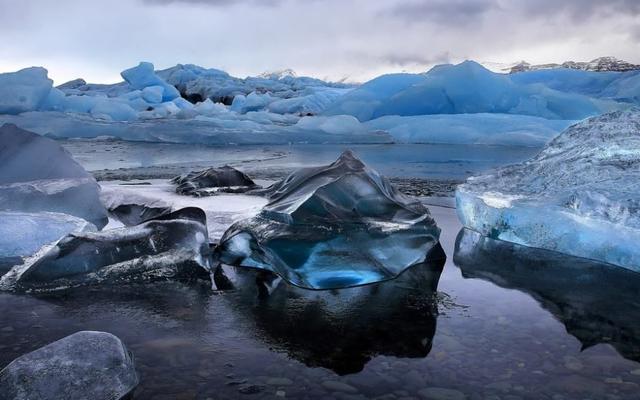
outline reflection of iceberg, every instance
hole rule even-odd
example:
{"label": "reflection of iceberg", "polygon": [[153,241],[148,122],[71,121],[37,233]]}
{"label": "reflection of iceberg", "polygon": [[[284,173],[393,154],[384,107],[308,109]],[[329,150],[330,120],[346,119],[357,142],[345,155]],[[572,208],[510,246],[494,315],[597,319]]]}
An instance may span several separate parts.
{"label": "reflection of iceberg", "polygon": [[153,219],[139,225],[96,232],[85,232],[71,234],[61,239],[53,246],[44,248],[20,266],[16,267],[0,279],[0,289],[33,290],[46,290],[91,284],[101,282],[120,282],[132,280],[144,280],[198,277],[209,268],[209,249],[205,215],[202,210],[195,208],[186,208]]}
{"label": "reflection of iceberg", "polygon": [[293,173],[267,190],[270,201],[257,217],[239,222],[228,229],[221,240],[218,251],[221,261],[228,264],[266,269],[276,273],[289,282],[302,287],[317,289],[339,288],[376,282],[396,277],[411,265],[422,262],[438,242],[440,230],[426,208],[420,202],[401,195],[385,178],[366,166],[350,152],[344,152],[337,161],[328,166],[302,169]]}
{"label": "reflection of iceberg", "polygon": [[464,277],[485,279],[503,287],[522,291],[532,296],[565,325],[568,332],[580,340],[585,348],[600,343],[610,343],[625,357],[640,362],[640,277],[637,273],[589,260],[564,255],[544,250],[530,248],[483,237],[478,233],[464,229],[457,237],[454,261],[461,269]]}
{"label": "reflection of iceberg", "polygon": [[[231,284],[236,289],[225,293],[224,297],[232,306],[255,322],[258,337],[278,350],[285,351],[291,357],[311,367],[324,367],[342,375],[361,371],[367,362],[379,355],[412,358],[426,357],[430,351],[436,327],[437,308],[435,297],[438,282],[444,263],[444,253],[438,260],[413,266],[396,279],[372,285],[328,291],[310,291],[281,283],[277,285],[278,277],[268,272],[242,268],[223,267],[224,275],[218,270],[215,280],[219,286]],[[270,296],[258,296],[259,292],[271,291]],[[437,251],[443,252],[438,244]]]}

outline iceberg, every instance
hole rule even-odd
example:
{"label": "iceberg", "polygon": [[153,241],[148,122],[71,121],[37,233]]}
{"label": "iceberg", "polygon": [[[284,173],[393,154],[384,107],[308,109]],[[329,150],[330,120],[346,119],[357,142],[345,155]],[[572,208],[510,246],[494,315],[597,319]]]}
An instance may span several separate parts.
{"label": "iceberg", "polygon": [[365,131],[374,131],[387,132],[396,142],[405,143],[469,144],[542,147],[561,132],[576,121],[570,120],[554,120],[531,116],[494,113],[478,113],[474,114],[460,114],[454,115],[446,114],[408,116],[386,116],[362,123]]}
{"label": "iceberg", "polygon": [[523,163],[501,168],[481,176],[469,178],[465,184],[459,186],[456,192],[457,213],[464,226],[486,236],[527,246],[546,249],[604,262],[640,272],[640,249],[637,244],[640,239],[640,109],[630,109],[594,117],[572,126],[549,143],[537,156]]}
{"label": "iceberg", "polygon": [[284,284],[278,276],[267,271],[225,266],[219,267],[214,275],[214,282],[218,288],[230,289],[222,298],[229,303],[238,316],[249,319],[257,340],[263,341],[271,348],[285,352],[292,358],[312,368],[320,367],[330,369],[340,376],[362,371],[368,362],[378,356],[405,358],[425,358],[431,351],[438,312],[436,293],[439,280],[446,258],[442,255],[430,261],[412,266],[396,279],[365,286],[327,291],[311,291]]}
{"label": "iceberg", "polygon": [[535,84],[542,85],[555,90],[568,93],[576,93],[602,99],[608,99],[620,102],[640,104],[640,71],[615,72],[609,71],[604,72],[586,71],[567,68],[560,68],[523,72],[510,75],[511,80],[517,83],[527,85]]}
{"label": "iceberg", "polygon": [[583,94],[562,92],[542,85],[522,84],[513,80],[511,75],[493,73],[474,61],[466,61],[457,65],[441,65],[435,67],[425,74],[413,75],[404,74],[381,77],[365,84],[340,98],[324,112],[328,115],[350,114],[362,121],[366,121],[388,115],[412,116],[417,115],[448,114],[496,113],[536,116],[551,119],[570,120],[581,119],[604,112],[629,107],[624,103],[608,100],[593,98]]}
{"label": "iceberg", "polygon": [[485,237],[474,231],[463,229],[458,235],[453,259],[465,278],[479,278],[508,289],[515,289],[530,295],[565,325],[567,332],[576,337],[582,344],[584,349],[600,343],[610,343],[623,357],[640,362],[640,309],[639,305],[640,281],[634,272],[599,262],[519,245]]}
{"label": "iceberg", "polygon": [[225,264],[258,268],[274,272],[291,284],[312,289],[328,289],[362,285],[395,278],[410,266],[425,261],[438,244],[440,230],[426,208],[418,201],[402,195],[387,180],[361,162],[352,152],[346,151],[333,163],[327,166],[300,169],[264,191],[270,200],[257,217],[237,222],[225,232],[216,251],[217,258]]}
{"label": "iceberg", "polygon": [[106,211],[99,198],[100,189],[93,177],[74,161],[68,152],[52,140],[9,124],[5,124],[0,129],[0,210],[20,211],[33,213],[42,211],[63,213],[82,218],[101,228],[107,223]]}
{"label": "iceberg", "polygon": [[136,226],[111,229],[98,232],[78,232],[67,235],[52,246],[45,246],[21,265],[15,267],[0,279],[0,289],[20,291],[43,291],[61,289],[99,283],[116,283],[124,281],[167,279],[190,279],[208,275],[205,271],[210,268],[210,252],[204,211],[193,207],[183,209],[154,218]]}
{"label": "iceberg", "polygon": [[175,193],[200,197],[210,195],[221,192],[232,193],[242,193],[250,190],[259,188],[252,179],[242,172],[232,167],[226,165],[218,168],[211,168],[201,171],[195,171],[175,177],[171,182],[177,185]]}
{"label": "iceberg", "polygon": [[126,398],[131,394],[139,382],[132,355],[119,338],[107,332],[89,331],[80,331],[61,339],[20,357],[12,362],[0,372],[0,398],[16,400],[45,400],[57,398],[84,400],[118,400]]}
{"label": "iceberg", "polygon": [[283,115],[264,112],[252,112],[241,114],[221,110],[219,106],[201,106],[211,115],[203,114],[190,119],[168,118],[139,119],[125,122],[98,120],[84,114],[56,112],[29,112],[18,115],[0,115],[0,123],[11,123],[42,135],[50,135],[62,138],[94,138],[102,136],[113,136],[124,140],[139,141],[177,143],[192,143],[212,145],[245,144],[273,144],[312,143],[319,144],[334,143],[393,143],[392,139],[386,132],[368,132],[364,131],[353,133],[345,130],[326,132],[321,129],[301,129],[294,124],[300,119],[292,115]]}
{"label": "iceberg", "polygon": [[179,91],[156,74],[152,63],[146,62],[140,62],[138,66],[122,71],[121,74],[122,78],[127,82],[132,89],[144,90],[149,87],[154,87],[153,91],[157,90],[158,85],[162,90],[162,101],[170,101],[180,96]]}
{"label": "iceberg", "polygon": [[44,102],[52,88],[53,81],[47,77],[47,70],[41,67],[32,67],[9,73],[0,73],[0,114],[16,114],[28,111],[34,111]]}

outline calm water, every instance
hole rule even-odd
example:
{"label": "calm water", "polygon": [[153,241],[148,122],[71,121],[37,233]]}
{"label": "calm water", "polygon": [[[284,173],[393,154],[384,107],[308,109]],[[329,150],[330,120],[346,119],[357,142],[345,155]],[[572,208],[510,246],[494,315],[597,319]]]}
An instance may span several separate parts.
{"label": "calm water", "polygon": [[229,164],[248,172],[262,173],[266,170],[289,170],[311,165],[322,165],[334,161],[343,150],[351,149],[367,163],[386,176],[400,177],[461,179],[493,167],[518,162],[529,158],[540,150],[535,148],[499,146],[411,144],[383,145],[326,145],[230,146],[224,147],[181,144],[89,141],[66,140],[61,142],[88,171],[123,168],[131,169],[134,174],[141,171],[173,174],[184,170]]}
{"label": "calm water", "polygon": [[207,283],[165,283],[109,289],[93,289],[46,297],[0,294],[0,367],[18,356],[78,330],[105,330],[120,336],[134,354],[141,379],[135,399],[191,399],[276,398],[325,398],[568,399],[637,399],[640,382],[639,287],[637,276],[581,260],[479,241],[472,235],[460,236],[458,253],[454,256],[459,225],[452,209],[431,207],[438,223],[443,228],[442,245],[448,257],[445,264],[424,265],[411,283],[403,281],[339,292],[295,292],[280,284],[269,297],[259,298],[254,276],[236,281],[236,290],[213,292]]}
{"label": "calm water", "polygon": [[[269,280],[257,284],[255,273],[226,269],[234,289],[213,292],[208,282],[174,283],[83,289],[57,295],[35,296],[0,293],[0,368],[21,355],[79,330],[102,330],[117,334],[134,354],[141,382],[133,397],[137,399],[234,399],[238,398],[363,399],[639,399],[640,387],[640,276],[592,262],[482,239],[469,232],[460,234],[461,227],[452,208],[430,207],[442,231],[441,242],[448,259],[414,268],[400,279],[379,285],[340,291],[312,292],[291,289],[280,282],[269,296],[264,296]],[[501,161],[523,158],[535,149],[512,153],[505,148],[485,148],[470,158],[468,148],[417,145],[402,149],[384,146],[367,146],[357,150],[368,163],[390,175],[463,177],[460,172],[450,172],[458,159],[471,172],[499,163],[488,159],[494,151]],[[219,149],[187,147],[183,154],[181,145],[81,144],[67,142],[67,147],[90,169],[141,167],[140,154],[148,154],[145,166],[161,165],[163,152],[170,163],[203,162],[229,162],[254,158],[263,148]],[[267,148],[263,162],[278,168],[294,166],[308,160],[319,163],[335,159],[340,148],[318,146],[272,158],[285,150]],[[106,154],[109,146],[123,146],[115,157]],[[254,169],[261,161],[245,164]]]}

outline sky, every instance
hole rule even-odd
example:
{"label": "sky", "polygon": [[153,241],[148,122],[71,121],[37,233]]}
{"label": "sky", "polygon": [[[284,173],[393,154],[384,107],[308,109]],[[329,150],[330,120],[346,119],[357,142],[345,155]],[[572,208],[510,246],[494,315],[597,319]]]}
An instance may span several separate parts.
{"label": "sky", "polygon": [[143,60],[153,62],[158,70],[183,62],[222,69],[240,77],[288,68],[305,75],[326,79],[362,82],[384,73],[404,71],[422,72],[437,64],[458,62],[468,59],[484,62],[510,63],[521,60],[537,63],[590,60],[600,56],[613,56],[640,64],[640,0],[265,0],[0,0],[0,71],[5,72],[36,65],[46,67],[56,84],[80,77],[90,82],[110,83],[120,81],[119,72]]}

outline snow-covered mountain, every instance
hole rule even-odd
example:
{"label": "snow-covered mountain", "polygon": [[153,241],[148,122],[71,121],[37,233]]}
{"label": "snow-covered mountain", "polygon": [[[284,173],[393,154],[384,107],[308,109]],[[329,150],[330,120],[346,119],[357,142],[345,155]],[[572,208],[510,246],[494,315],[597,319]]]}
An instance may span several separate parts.
{"label": "snow-covered mountain", "polygon": [[502,69],[504,72],[515,73],[527,71],[547,69],[564,68],[598,72],[613,71],[620,72],[636,70],[640,70],[640,65],[630,63],[626,61],[618,59],[614,57],[600,57],[588,62],[584,62],[566,61],[561,64],[553,63],[533,65],[524,61],[521,62],[509,68]]}

